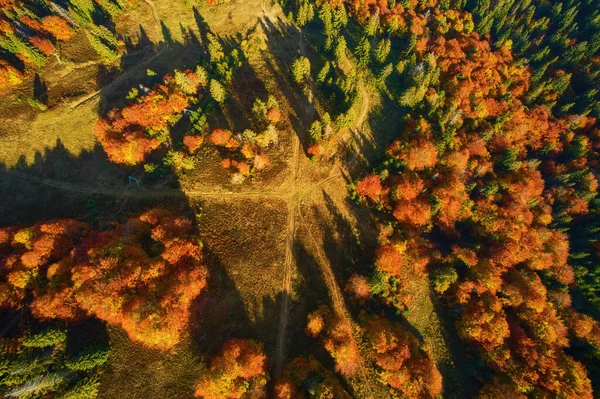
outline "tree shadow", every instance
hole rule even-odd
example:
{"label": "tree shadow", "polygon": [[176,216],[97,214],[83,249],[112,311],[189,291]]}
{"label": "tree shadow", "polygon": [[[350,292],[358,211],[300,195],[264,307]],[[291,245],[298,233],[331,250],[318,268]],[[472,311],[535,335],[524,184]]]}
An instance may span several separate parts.
{"label": "tree shadow", "polygon": [[40,76],[36,72],[34,79],[33,94],[33,98],[43,104],[48,104],[48,91],[46,83],[41,80]]}
{"label": "tree shadow", "polygon": [[84,351],[90,348],[109,348],[109,339],[106,327],[106,323],[96,318],[90,318],[79,321],[72,322],[68,324],[67,340],[69,349],[73,355]]}
{"label": "tree shadow", "polygon": [[342,149],[343,153],[341,160],[349,172],[349,181],[358,178],[365,172],[373,169],[384,161],[386,157],[385,150],[398,136],[403,125],[406,114],[400,107],[391,100],[384,96],[381,96],[381,103],[376,109],[372,109],[367,119],[362,126],[350,130],[350,139],[348,142],[354,145],[345,145]]}
{"label": "tree shadow", "polygon": [[[121,168],[110,162],[99,145],[74,156],[58,140],[56,146],[36,155],[32,166],[22,158],[15,168],[0,166],[0,189],[6,200],[0,206],[0,225],[31,223],[46,219],[72,217],[87,221],[118,220],[158,204],[170,208],[185,208],[184,213],[193,214],[189,200],[181,189],[177,175],[171,175],[170,180],[155,183],[145,180],[140,169]],[[277,332],[271,322],[278,316],[286,294],[282,292],[275,297],[262,296],[263,317],[256,320],[250,318],[236,283],[213,248],[206,247],[204,255],[211,272],[207,289],[192,303],[189,330],[192,345],[199,352],[212,356],[219,351],[224,341],[230,338],[260,338],[266,341],[268,352],[275,346],[274,336],[265,331]],[[152,43],[141,26],[137,40],[125,38],[128,53],[121,58],[119,69],[103,69],[96,79],[101,85],[99,115],[104,116],[108,110],[126,104],[125,94],[133,88],[149,87],[158,82],[158,78],[179,68],[192,68],[206,60],[206,45],[210,28],[196,9],[199,38],[191,29],[185,32],[183,42],[177,42],[162,23],[164,41]],[[293,289],[303,301],[287,298],[291,308],[288,339],[289,358],[317,351],[316,355],[327,368],[333,369],[333,361],[323,348],[304,334],[306,315],[322,304],[331,305],[328,291],[318,262],[300,240],[294,242],[294,256],[301,279]],[[300,37],[296,28],[279,20],[276,27],[270,20],[262,20],[260,25],[267,36],[266,65],[291,108],[291,122],[300,139],[312,121],[307,119],[308,96],[289,84],[289,72],[292,60],[299,54],[296,37]],[[269,93],[247,62],[238,72],[232,84],[232,91],[226,113],[219,109],[209,123],[210,127],[227,127],[239,132],[247,127],[252,103],[257,96],[264,96]],[[334,270],[337,285],[343,287],[351,269],[336,266],[347,264],[359,269],[369,254],[354,249],[356,235],[331,200],[327,210],[334,216],[333,225],[324,232],[324,250]],[[191,126],[188,117],[183,117],[172,130],[173,142],[178,141]],[[240,45],[240,36],[219,38],[224,48],[230,49]],[[157,351],[146,350],[140,359],[153,359],[162,355]],[[137,178],[142,187],[130,184],[129,175]],[[127,370],[118,370],[123,380],[128,380]],[[77,334],[86,334],[86,323]],[[100,328],[90,323],[91,328]]]}
{"label": "tree shadow", "polygon": [[[71,153],[58,139],[55,145],[37,153],[30,164],[23,155],[15,166],[0,165],[0,191],[5,200],[0,202],[0,226],[35,223],[44,220],[63,218],[74,218],[99,225],[108,220],[121,220],[156,205],[171,209],[183,209],[181,214],[194,215],[189,199],[180,187],[178,177],[173,173],[169,179],[156,183],[146,178],[141,168],[123,168],[111,162],[99,144],[76,155]],[[224,341],[230,338],[266,338],[267,348],[274,348],[274,336],[270,341],[264,331],[275,331],[272,321],[278,317],[283,295],[262,298],[263,319],[251,320],[248,314],[236,283],[218,255],[208,246],[203,252],[210,271],[207,289],[193,301],[190,311],[192,316],[188,328],[190,342],[181,344],[194,348],[193,352],[213,356],[220,350]],[[206,38],[211,29],[198,18],[200,31],[199,35],[190,29],[183,32],[183,42],[177,42],[163,23],[164,42],[152,43],[141,26],[137,38],[123,38],[128,52],[121,59],[117,69],[103,68],[97,77],[97,82],[102,88],[100,92],[99,117],[103,117],[110,109],[125,105],[125,96],[130,89],[141,85],[148,87],[158,82],[158,78],[179,68],[192,68],[206,60]],[[232,84],[232,91],[226,113],[219,109],[209,125],[229,128],[240,131],[249,126],[252,105],[256,97],[266,97],[268,92],[252,68],[246,63],[239,70]],[[124,366],[117,365],[110,370],[111,380],[123,381],[138,378],[128,374],[135,370],[128,367],[137,362],[152,360],[154,366],[165,360],[159,351],[148,349],[123,337],[123,348],[135,348],[134,359],[125,359],[128,354],[117,353],[117,359],[129,362]],[[69,324],[69,338],[79,347],[106,342],[106,326],[94,319]],[[188,117],[182,117],[172,130],[175,140],[179,141],[183,133],[191,128]],[[239,46],[241,37],[218,38],[226,51]],[[111,346],[113,338],[124,334],[120,328],[110,326]],[[12,316],[1,314],[0,321],[8,320]],[[130,176],[136,178],[140,185],[131,182]]]}
{"label": "tree shadow", "polygon": [[245,310],[245,306],[235,283],[223,265],[218,255],[208,249],[204,249],[204,258],[209,267],[209,277],[207,283],[207,289],[193,301],[190,309],[191,317],[188,330],[193,344],[202,353],[210,357],[218,354],[224,342],[231,338],[246,339],[255,338],[254,326]]}
{"label": "tree shadow", "polygon": [[442,332],[444,340],[448,347],[451,357],[451,362],[445,362],[437,365],[439,370],[443,377],[443,387],[445,395],[450,398],[454,398],[473,397],[477,391],[478,387],[472,376],[468,372],[472,362],[472,357],[478,358],[458,336],[454,320],[451,314],[448,310],[435,295],[431,293],[431,300],[434,305],[434,310],[443,327]]}
{"label": "tree shadow", "polygon": [[266,67],[277,83],[278,89],[285,97],[290,107],[288,114],[293,129],[299,137],[305,151],[306,151],[307,145],[303,139],[304,132],[308,129],[313,119],[308,120],[310,104],[307,96],[301,88],[290,81],[291,67],[294,60],[301,55],[298,46],[298,40],[303,40],[300,31],[293,25],[285,22],[278,18],[277,25],[267,18],[259,19],[261,27],[267,38],[267,49],[262,52]]}
{"label": "tree shadow", "polygon": [[[326,226],[323,234],[324,240],[323,248],[331,265],[345,265],[334,271],[338,285],[342,288],[352,273],[371,275],[373,271],[373,261],[377,245],[376,234],[372,227],[368,227],[373,221],[373,216],[369,210],[360,208],[346,196],[344,206],[357,221],[358,232],[352,225],[347,218],[340,212],[339,207],[328,193],[323,190],[323,196],[325,204],[332,222]],[[434,310],[443,327],[441,333],[450,353],[451,359],[437,364],[443,377],[444,391],[450,397],[458,398],[468,396],[475,393],[475,385],[466,371],[468,367],[468,360],[466,354],[469,352],[464,342],[459,339],[451,315],[434,294],[430,292],[430,298],[434,306]],[[424,338],[421,332],[406,317],[390,306],[384,304],[380,301],[371,301],[364,304],[350,302],[346,304],[355,316],[364,308],[371,314],[383,314],[389,319],[401,325],[415,336],[423,343]]]}
{"label": "tree shadow", "polygon": [[[322,305],[330,307],[332,305],[328,287],[325,282],[319,262],[300,239],[296,239],[293,245],[294,257],[297,274],[293,289],[293,297],[289,302],[289,319],[287,341],[294,344],[285,346],[290,349],[286,355],[290,359],[299,356],[305,356],[309,353],[314,355],[324,364],[333,367],[333,362],[325,350],[319,345],[315,354],[315,340],[304,333],[308,315]],[[303,298],[301,300],[293,298]]]}

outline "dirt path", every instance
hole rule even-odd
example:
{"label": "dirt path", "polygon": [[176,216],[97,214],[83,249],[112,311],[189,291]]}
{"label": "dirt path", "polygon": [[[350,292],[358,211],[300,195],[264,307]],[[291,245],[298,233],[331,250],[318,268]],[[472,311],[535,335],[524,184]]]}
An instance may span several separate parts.
{"label": "dirt path", "polygon": [[82,194],[97,194],[111,197],[150,198],[159,198],[180,197],[184,196],[191,197],[223,197],[254,198],[261,197],[287,199],[291,197],[291,193],[286,193],[286,190],[270,191],[238,191],[240,192],[212,190],[211,191],[197,190],[159,189],[141,189],[123,190],[87,187],[67,182],[50,179],[36,177],[22,172],[4,170],[2,173],[59,189],[60,190],[74,192]]}
{"label": "dirt path", "polygon": [[[286,225],[286,247],[281,292],[281,300],[274,358],[274,377],[279,378],[282,373],[285,358],[286,340],[290,308],[290,299],[295,260],[294,246],[298,222],[305,222],[301,209],[301,203],[310,193],[328,183],[333,183],[345,189],[342,169],[317,182],[299,187],[300,158],[303,153],[301,142],[305,131],[297,131],[293,138],[292,158],[290,164],[292,182],[274,190],[268,191],[241,191],[237,192],[213,190],[143,189],[117,189],[97,187],[86,187],[73,183],[38,177],[14,170],[2,171],[6,174],[58,189],[86,195],[96,194],[129,200],[135,198],[203,197],[208,198],[260,198],[278,199],[286,201],[288,211]],[[352,324],[352,319],[346,308],[342,291],[337,284],[332,266],[325,255],[322,246],[307,227],[309,238],[313,243],[322,268],[324,280],[329,288],[333,306],[337,314],[343,317],[348,323]],[[314,102],[316,90],[314,82],[310,79],[306,115],[302,118],[305,126],[309,126],[315,117],[316,111]],[[367,117],[370,106],[370,99],[366,94],[356,126],[357,130]],[[361,377],[369,391],[366,397],[374,398],[364,362],[361,357],[359,367]],[[302,33],[298,31],[297,47],[302,55],[306,56],[307,52]],[[100,92],[96,92],[70,105],[74,108],[96,97]],[[158,21],[155,7],[151,0],[143,0],[151,7],[154,18]],[[155,55],[134,67],[139,68],[160,54]],[[124,78],[126,73],[117,78],[111,85]]]}
{"label": "dirt path", "polygon": [[154,4],[151,0],[143,0],[144,2],[150,6],[154,20],[158,23],[160,22],[158,17],[157,15],[156,8]]}
{"label": "dirt path", "polygon": [[300,147],[300,141],[297,136],[294,139],[294,144],[292,166],[293,189],[290,197],[287,202],[287,206],[288,212],[286,228],[286,250],[282,288],[282,297],[278,331],[274,363],[274,378],[279,378],[282,374],[285,344],[285,340],[289,315],[289,297],[291,293],[292,270],[294,259],[294,248],[295,226],[297,203],[295,198],[298,189],[297,184]]}
{"label": "dirt path", "polygon": [[363,101],[361,113],[355,126],[355,129],[359,130],[367,116],[370,109],[370,98],[368,93],[365,89],[364,93],[366,94],[363,97],[365,101]]}
{"label": "dirt path", "polygon": [[[298,186],[299,161],[301,144],[300,137],[304,135],[304,132],[296,132],[294,139],[293,157],[291,162],[293,186],[291,195],[287,202],[288,208],[288,214],[286,230],[286,252],[282,290],[282,299],[274,363],[274,376],[277,380],[282,374],[284,358],[285,344],[289,314],[289,297],[291,293],[292,273],[294,258],[294,242],[296,223],[296,213],[299,205]],[[313,102],[315,90],[314,84],[311,78],[307,113],[304,119],[306,126],[312,122],[316,111]],[[298,38],[297,42],[300,52],[303,56],[307,55],[303,37],[301,32],[297,31]]]}

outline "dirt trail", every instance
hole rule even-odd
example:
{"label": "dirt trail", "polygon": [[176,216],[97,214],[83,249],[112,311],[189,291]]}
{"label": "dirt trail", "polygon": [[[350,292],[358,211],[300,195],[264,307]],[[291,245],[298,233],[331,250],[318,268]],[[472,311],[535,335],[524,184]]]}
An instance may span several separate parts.
{"label": "dirt trail", "polygon": [[[330,262],[322,247],[314,236],[301,210],[301,206],[302,198],[300,198],[298,205],[301,222],[314,246],[323,274],[323,278],[329,290],[331,297],[332,305],[336,314],[344,319],[348,323],[352,325],[351,321],[352,319],[347,309],[343,295],[338,284]],[[370,381],[366,367],[364,363],[364,359],[360,355],[359,360],[359,368],[362,379],[368,389],[368,397],[374,398],[373,390],[370,384]],[[345,186],[341,171],[322,181],[319,185],[338,179],[343,179],[339,184]],[[315,189],[313,186],[311,191]]]}
{"label": "dirt trail", "polygon": [[[276,198],[286,201],[288,213],[286,227],[286,249],[281,292],[282,294],[274,361],[274,378],[280,377],[283,369],[286,337],[287,333],[294,261],[294,246],[298,216],[304,223],[304,217],[301,212],[301,203],[310,193],[324,185],[339,180],[336,184],[345,189],[346,185],[342,170],[334,173],[322,180],[302,187],[299,186],[300,158],[302,151],[301,141],[305,131],[297,131],[293,138],[293,151],[290,166],[292,184],[283,186],[272,191],[243,191],[237,192],[213,190],[145,189],[117,189],[83,186],[73,183],[32,176],[26,173],[12,170],[3,170],[6,174],[58,189],[86,195],[97,194],[126,199],[135,198],[203,197],[226,198]],[[352,320],[347,310],[341,290],[336,281],[332,266],[325,255],[322,246],[307,227],[309,236],[316,249],[316,253],[320,260],[323,276],[330,291],[333,306],[337,314],[343,317],[350,325]],[[310,79],[309,86],[307,113],[303,118],[305,126],[310,125],[316,113],[314,102],[316,90],[314,82]],[[371,99],[365,95],[359,119],[355,128],[359,129],[368,114]],[[362,357],[359,366],[361,377],[369,391],[367,397],[373,398],[373,393]],[[297,44],[301,54],[305,57],[307,52],[302,33],[297,30]],[[70,106],[74,108],[97,96],[100,92],[95,92]],[[154,5],[151,0],[143,0],[151,7],[154,18],[158,22]],[[161,54],[159,53],[133,67],[138,68]],[[114,84],[125,77],[126,73],[110,84]]]}
{"label": "dirt trail", "polygon": [[364,91],[365,95],[364,96],[364,101],[363,101],[361,113],[355,127],[356,130],[360,129],[360,128],[368,114],[368,112],[370,108],[370,99],[369,95],[367,91]]}
{"label": "dirt trail", "polygon": [[[286,252],[282,293],[283,294],[280,313],[279,324],[274,363],[274,377],[279,378],[282,374],[285,345],[285,340],[289,315],[289,297],[291,293],[292,270],[294,259],[294,240],[296,223],[295,222],[298,205],[297,192],[298,194],[298,180],[300,149],[300,136],[305,132],[296,132],[294,139],[293,157],[291,162],[293,186],[291,195],[287,202],[288,208],[288,214],[286,230]],[[308,99],[309,103],[307,114],[304,119],[310,123],[314,116],[315,110],[313,102],[315,88],[311,79],[311,92]],[[298,46],[302,55],[306,54],[303,36],[298,30]]]}
{"label": "dirt trail", "polygon": [[282,299],[274,363],[274,374],[275,378],[281,377],[283,366],[285,340],[289,315],[289,297],[291,293],[292,270],[294,259],[294,244],[295,228],[296,210],[297,208],[295,199],[297,190],[298,170],[300,146],[300,141],[297,136],[294,139],[294,144],[292,164],[293,189],[290,197],[287,202],[288,214],[286,228],[286,250],[283,281],[282,292]]}
{"label": "dirt trail", "polygon": [[[294,177],[293,194],[288,203],[287,248],[284,276],[283,297],[275,357],[275,368],[274,372],[275,378],[280,378],[282,371],[286,329],[289,313],[288,299],[291,288],[291,272],[293,261],[293,247],[296,224],[295,220],[297,211],[302,220],[305,221],[301,211],[301,200],[310,192],[328,182],[341,178],[342,171],[328,177],[313,185],[307,190],[298,191],[297,183],[300,146],[299,131],[294,143],[294,156],[292,164]],[[342,317],[351,325],[351,318],[347,311],[343,297],[330,264],[327,260],[322,248],[308,228],[309,235],[314,244],[322,264],[323,276],[330,291],[335,312]],[[314,83],[310,78],[309,105],[305,121],[306,125],[311,123],[316,112],[314,101],[316,90]],[[373,399],[373,393],[362,357],[358,360],[361,376],[369,391],[369,397]],[[369,98],[367,97],[363,104],[363,108],[356,129],[361,125],[369,110]],[[306,57],[306,50],[302,33],[298,30],[298,45],[301,55]],[[343,179],[341,184],[345,187]]]}
{"label": "dirt trail", "polygon": [[159,19],[157,15],[156,8],[154,4],[151,0],[143,0],[144,2],[150,6],[154,20],[158,23],[159,23]]}
{"label": "dirt trail", "polygon": [[89,187],[62,181],[37,177],[21,172],[4,170],[2,173],[59,189],[64,191],[68,191],[83,194],[97,194],[112,197],[153,198],[159,198],[180,197],[184,196],[191,197],[226,197],[249,198],[255,198],[259,197],[287,199],[292,196],[284,190],[270,191],[242,191],[238,192],[213,190],[209,191],[199,190],[157,189],[146,189],[122,190],[105,188]]}

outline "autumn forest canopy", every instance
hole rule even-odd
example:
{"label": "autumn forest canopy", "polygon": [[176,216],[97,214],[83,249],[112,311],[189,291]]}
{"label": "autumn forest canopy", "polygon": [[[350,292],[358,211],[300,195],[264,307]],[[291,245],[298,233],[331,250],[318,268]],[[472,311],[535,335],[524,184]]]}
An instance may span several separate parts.
{"label": "autumn forest canopy", "polygon": [[437,398],[600,398],[600,8],[595,0],[97,0],[0,0],[0,139],[0,381],[0,396],[8,398],[236,398],[240,399]]}

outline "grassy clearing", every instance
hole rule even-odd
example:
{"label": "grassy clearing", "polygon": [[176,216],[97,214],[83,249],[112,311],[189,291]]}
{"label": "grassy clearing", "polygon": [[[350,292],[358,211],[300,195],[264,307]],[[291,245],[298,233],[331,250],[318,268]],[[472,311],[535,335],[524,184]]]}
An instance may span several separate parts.
{"label": "grassy clearing", "polygon": [[191,29],[198,34],[194,9],[195,7],[209,26],[222,36],[235,36],[246,31],[255,25],[257,19],[263,14],[262,8],[263,0],[244,0],[242,5],[238,2],[232,2],[213,8],[206,6],[199,6],[192,1],[178,0],[153,0],[159,21],[154,20],[151,9],[147,3],[137,0],[116,22],[116,32],[134,37],[133,32],[138,32],[141,25],[150,40],[155,43],[165,40],[164,32],[168,32],[175,41],[183,41],[182,26],[185,30]]}
{"label": "grassy clearing", "polygon": [[[362,343],[362,335],[351,305],[345,298],[338,299],[351,272],[367,268],[371,258],[370,249],[374,243],[367,238],[375,236],[370,229],[368,214],[348,201],[345,180],[340,174],[335,177],[308,195],[300,210],[301,216],[298,235],[299,245],[305,252],[299,260],[299,278],[296,283],[300,294],[304,289],[304,278],[309,276],[311,288],[319,287],[320,298],[316,298],[309,295],[305,299],[299,298],[299,302],[307,301],[305,308],[307,314],[321,304],[328,304],[347,314],[355,329],[355,337],[360,348],[365,367],[364,374],[360,373],[346,381],[357,398],[387,398],[389,394],[387,388],[379,383],[376,372],[372,367],[368,352]],[[305,325],[296,325],[296,334],[300,334],[299,329]],[[311,267],[317,270],[316,275],[309,271]],[[306,323],[306,314],[303,314],[303,322]],[[364,236],[364,242],[360,240]]]}
{"label": "grassy clearing", "polygon": [[125,397],[134,399],[185,398],[192,398],[196,382],[205,369],[202,359],[198,356],[193,343],[189,340],[183,342],[169,352],[149,349],[140,344],[130,341],[125,332],[119,328],[108,327],[109,340],[111,348],[111,356],[106,369],[100,376],[100,393],[99,398],[109,398],[120,399]]}
{"label": "grassy clearing", "polygon": [[97,119],[97,114],[94,103],[88,103],[76,110],[72,110],[67,104],[58,106],[50,112],[36,112],[32,121],[28,112],[21,118],[5,121],[10,124],[14,134],[2,139],[0,149],[0,161],[11,168],[18,163],[31,165],[47,150],[55,148],[59,142],[71,154],[77,155],[85,151],[91,151],[95,144],[95,139],[90,131]]}
{"label": "grassy clearing", "polygon": [[272,353],[274,349],[279,308],[278,304],[285,256],[285,224],[287,211],[285,202],[266,198],[241,199],[194,202],[191,207],[196,213],[201,236],[207,252],[207,258],[213,274],[209,282],[209,289],[207,295],[198,301],[193,329],[193,335],[201,347],[211,353],[218,349],[223,341],[228,338],[257,338],[265,342],[266,353]]}

